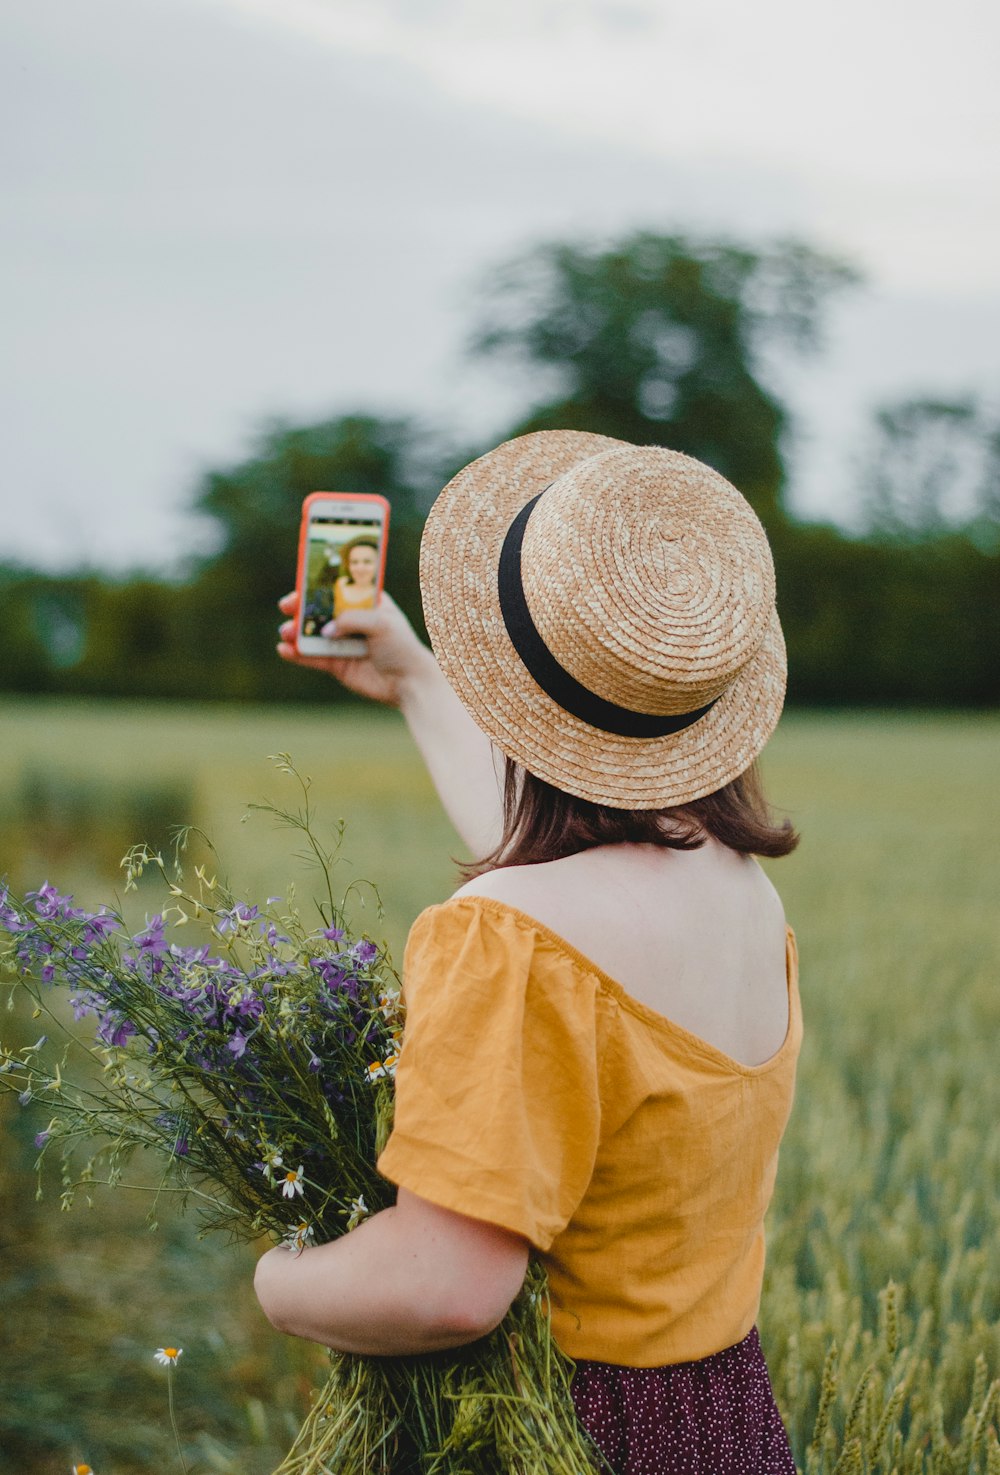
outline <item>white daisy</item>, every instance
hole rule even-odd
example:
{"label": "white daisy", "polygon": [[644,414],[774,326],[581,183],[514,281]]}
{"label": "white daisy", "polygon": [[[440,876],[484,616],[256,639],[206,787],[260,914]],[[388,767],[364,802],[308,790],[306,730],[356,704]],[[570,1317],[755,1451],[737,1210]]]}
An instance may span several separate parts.
{"label": "white daisy", "polygon": [[277,1149],[262,1149],[262,1161],[259,1169],[269,1182],[273,1183],[275,1170],[283,1166],[283,1156]]}
{"label": "white daisy", "polygon": [[347,1224],[347,1231],[355,1229],[365,1218],[370,1217],[370,1211],[362,1195],[352,1201]]}
{"label": "white daisy", "polygon": [[284,1197],[291,1199],[297,1194],[302,1196],[304,1192],[303,1184],[304,1180],[304,1166],[300,1165],[296,1171],[287,1172],[284,1176],[281,1191]]}
{"label": "white daisy", "polygon": [[156,1360],[163,1366],[167,1366],[176,1365],[183,1349],[171,1347],[158,1348],[154,1355]]}
{"label": "white daisy", "polygon": [[371,1081],[381,1078],[391,1077],[395,1076],[399,1057],[398,1052],[392,1052],[381,1061],[372,1062],[367,1068],[367,1078]]}
{"label": "white daisy", "polygon": [[286,1248],[298,1254],[305,1248],[307,1244],[314,1236],[314,1227],[306,1221],[303,1221],[291,1228],[282,1242]]}
{"label": "white daisy", "polygon": [[390,988],[379,997],[379,1008],[383,1018],[390,1022],[394,1022],[400,1019],[402,1010],[400,989]]}

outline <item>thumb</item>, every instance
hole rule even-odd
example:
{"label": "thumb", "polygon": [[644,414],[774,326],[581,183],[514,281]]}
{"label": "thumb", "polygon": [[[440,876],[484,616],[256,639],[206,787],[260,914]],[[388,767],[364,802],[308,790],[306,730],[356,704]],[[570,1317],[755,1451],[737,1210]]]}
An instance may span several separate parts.
{"label": "thumb", "polygon": [[328,637],[354,634],[367,635],[384,627],[387,628],[406,620],[392,596],[383,589],[379,594],[377,606],[373,608],[343,611],[332,623],[325,626],[322,633]]}
{"label": "thumb", "polygon": [[345,611],[332,622],[323,627],[322,634],[328,638],[335,638],[347,635],[368,635],[380,622],[380,613],[376,610],[358,610],[354,611]]}

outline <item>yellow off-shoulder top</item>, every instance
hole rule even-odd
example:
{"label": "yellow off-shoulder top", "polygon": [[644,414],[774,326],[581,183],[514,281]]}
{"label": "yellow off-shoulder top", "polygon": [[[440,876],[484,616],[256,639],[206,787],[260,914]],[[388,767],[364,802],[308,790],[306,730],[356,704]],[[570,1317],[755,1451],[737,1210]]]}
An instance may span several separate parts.
{"label": "yellow off-shoulder top", "polygon": [[743,1340],[757,1317],[764,1264],[764,1218],[775,1180],[779,1143],[789,1117],[802,1030],[794,933],[787,931],[788,1028],[783,1045],[768,1062],[749,1068],[630,996],[623,987],[546,926],[503,902],[469,895],[426,909],[411,929],[404,960],[405,1032],[398,1069],[395,1126],[377,1165],[385,1177],[442,1207],[505,1227],[531,1241],[549,1273],[553,1335],[568,1356],[643,1368],[702,1358]]}

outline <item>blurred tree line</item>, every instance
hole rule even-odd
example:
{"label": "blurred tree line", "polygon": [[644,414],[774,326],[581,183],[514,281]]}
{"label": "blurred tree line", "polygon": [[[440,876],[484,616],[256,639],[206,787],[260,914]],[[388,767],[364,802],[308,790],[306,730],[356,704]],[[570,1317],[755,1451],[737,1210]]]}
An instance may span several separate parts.
{"label": "blurred tree line", "polygon": [[587,429],[636,443],[669,445],[718,467],[750,499],[768,530],[777,564],[779,605],[789,649],[791,700],[821,704],[989,704],[1000,699],[1000,424],[975,400],[912,399],[876,411],[862,475],[867,525],[853,536],[832,525],[796,522],[785,507],[784,408],[767,386],[762,364],[768,350],[816,351],[826,303],[856,280],[850,268],[795,241],[753,251],[728,242],[639,233],[609,249],[563,244],[543,245],[493,276],[471,344],[473,355],[508,360],[536,390],[538,403],[523,422],[500,426],[485,446],[450,447],[414,419],[348,414],[308,427],[270,426],[245,463],[205,476],[192,508],[215,525],[219,545],[179,582],[141,575],[117,581],[94,573],[56,576],[0,565],[5,640],[0,648],[0,690],[209,699],[330,701],[340,689],[274,658],[278,599],[293,583],[300,504],[314,489],[384,493],[393,504],[386,584],[422,630],[416,563],[423,519],[439,487],[474,455],[510,436],[554,426]]}

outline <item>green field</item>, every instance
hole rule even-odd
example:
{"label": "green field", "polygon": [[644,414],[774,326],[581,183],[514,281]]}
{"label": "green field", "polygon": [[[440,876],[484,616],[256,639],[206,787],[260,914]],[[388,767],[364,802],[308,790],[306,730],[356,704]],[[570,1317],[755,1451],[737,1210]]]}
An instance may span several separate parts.
{"label": "green field", "polygon": [[[1000,1471],[995,1379],[1000,1369],[1000,1075],[997,1069],[1000,721],[996,717],[790,714],[766,753],[765,774],[774,803],[790,813],[804,838],[796,855],[769,866],[799,937],[806,1033],[795,1112],[781,1158],[760,1327],[802,1470],[942,1475]],[[154,1348],[172,1341],[186,1349],[175,1386],[191,1474],[265,1475],[305,1408],[322,1355],[273,1333],[257,1311],[250,1287],[253,1253],[197,1241],[191,1225],[171,1220],[149,1235],[140,1195],[95,1196],[95,1208],[58,1214],[58,1181],[35,1203],[32,1137],[46,1122],[2,1100],[0,1284],[5,1344],[0,1352],[0,1472],[47,1475],[85,1458],[98,1474],[178,1469]],[[49,879],[93,904],[118,888],[117,860],[136,839],[167,845],[171,823],[196,824],[212,835],[234,888],[250,897],[310,889],[288,836],[246,805],[262,798],[288,802],[290,781],[274,772],[265,755],[285,750],[312,780],[317,807],[332,831],[345,820],[341,882],[375,881],[385,914],[366,885],[355,887],[355,923],[400,954],[407,927],[419,908],[448,894],[460,849],[397,717],[376,712],[5,702],[0,708],[0,866],[20,888]],[[158,901],[145,887],[128,901],[137,920]],[[13,1014],[4,1039],[37,1028]],[[825,1433],[813,1440],[819,1403],[827,1410]]]}

